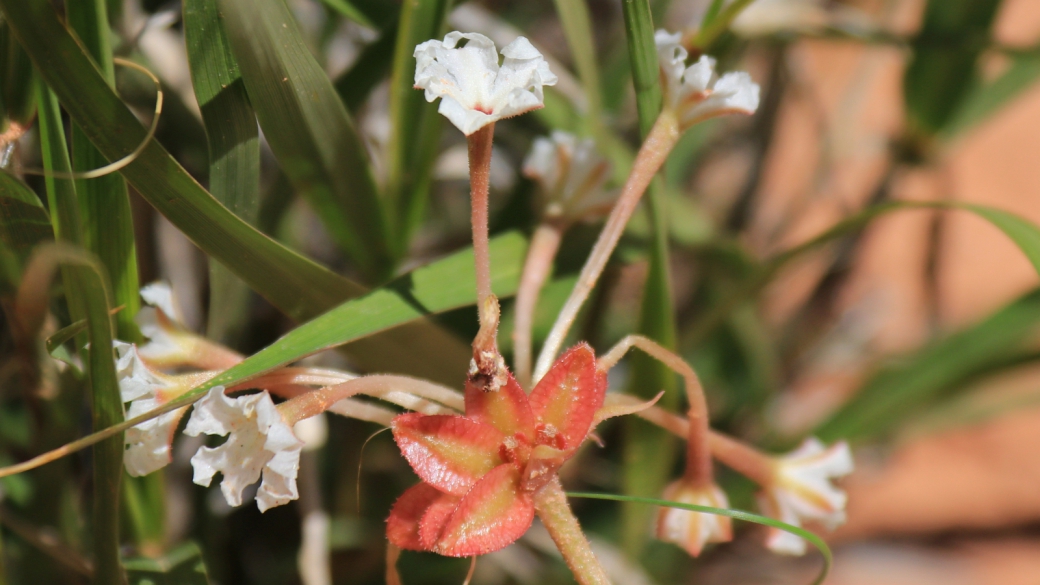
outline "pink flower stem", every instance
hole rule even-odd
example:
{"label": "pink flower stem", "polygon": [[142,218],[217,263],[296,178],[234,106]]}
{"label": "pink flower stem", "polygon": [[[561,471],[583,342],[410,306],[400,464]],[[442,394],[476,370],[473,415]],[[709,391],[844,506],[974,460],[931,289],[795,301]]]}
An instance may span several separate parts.
{"label": "pink flower stem", "polygon": [[463,408],[461,395],[449,389],[418,379],[393,375],[372,375],[358,378],[301,394],[283,403],[278,407],[285,420],[291,424],[324,412],[341,400],[361,394],[379,398],[394,394],[406,394],[439,402],[451,408],[459,410]]}
{"label": "pink flower stem", "polygon": [[664,163],[681,134],[675,112],[667,109],[661,113],[644,142],[634,162],[633,168],[606,223],[579,276],[578,281],[557,318],[537,359],[534,377],[535,384],[549,370],[584,302],[597,282],[637,205],[653,178]]}
{"label": "pink flower stem", "polygon": [[713,485],[712,454],[709,441],[711,431],[709,413],[703,388],[695,372],[689,364],[679,356],[646,337],[638,335],[631,335],[624,338],[608,352],[597,359],[597,368],[604,372],[613,367],[629,349],[636,347],[658,360],[683,378],[689,409],[687,417],[687,457],[685,477],[692,485],[699,487]]}
{"label": "pink flower stem", "polygon": [[554,479],[535,494],[535,508],[539,517],[557,546],[579,585],[610,585],[610,581],[594,554],[577,520],[573,514],[558,478]]}
{"label": "pink flower stem", "polygon": [[468,147],[471,194],[471,218],[475,265],[477,304],[481,322],[485,322],[486,301],[492,294],[489,249],[489,180],[494,128],[494,123],[490,123],[467,137]]}
{"label": "pink flower stem", "polygon": [[[762,486],[770,485],[775,477],[775,463],[771,456],[731,437],[709,429],[708,440],[711,456],[727,466]],[[683,439],[687,439],[690,433],[690,425],[687,419],[656,406],[652,406],[634,413],[637,416],[662,428]],[[626,396],[624,402],[630,402],[634,405],[643,403],[636,397]]]}
{"label": "pink flower stem", "polygon": [[542,223],[534,232],[527,254],[516,296],[515,322],[513,334],[514,348],[514,367],[516,378],[522,388],[530,390],[531,384],[532,350],[532,334],[533,322],[541,289],[551,273],[553,261],[558,251],[562,235],[562,229],[558,225],[551,223]]}

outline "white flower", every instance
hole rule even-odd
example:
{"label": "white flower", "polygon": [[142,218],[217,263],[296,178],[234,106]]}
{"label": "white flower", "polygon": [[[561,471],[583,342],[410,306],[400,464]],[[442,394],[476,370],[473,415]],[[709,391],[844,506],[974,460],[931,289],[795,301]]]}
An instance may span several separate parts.
{"label": "white flower", "polygon": [[[131,403],[125,417],[133,418],[157,408],[172,398],[171,394],[179,394],[188,389],[177,383],[175,378],[162,375],[151,370],[139,356],[134,345],[115,340],[114,345],[118,355],[116,367],[122,401]],[[124,464],[128,473],[133,476],[145,476],[169,464],[171,456],[170,447],[175,429],[186,408],[181,408],[161,415],[128,429],[125,434],[124,441],[127,448],[124,454]]]}
{"label": "white flower", "polygon": [[188,365],[204,369],[225,369],[241,361],[242,356],[227,348],[189,331],[183,323],[183,318],[169,285],[164,282],[155,282],[140,289],[140,295],[149,306],[140,309],[135,319],[141,332],[149,341],[137,348],[138,354],[152,366],[162,368],[174,368]]}
{"label": "white flower", "polygon": [[[710,542],[726,542],[732,539],[732,524],[729,517],[674,508],[662,508],[658,516],[656,535],[658,539],[677,544],[683,548],[692,556],[698,556],[704,545]],[[664,492],[663,499],[682,503],[720,508],[728,508],[729,504],[725,493],[715,485],[698,488],[681,479],[667,486]]]}
{"label": "white flower", "polygon": [[717,62],[711,57],[703,56],[693,65],[686,67],[687,52],[680,44],[681,35],[658,30],[655,35],[660,68],[664,79],[664,104],[675,111],[679,118],[680,127],[684,129],[709,118],[732,113],[753,114],[759,105],[759,87],[746,72],[730,72],[717,79],[714,69]]}
{"label": "white flower", "polygon": [[261,512],[298,498],[296,479],[303,442],[298,439],[281,415],[266,391],[236,398],[227,397],[222,386],[216,386],[196,404],[185,431],[188,436],[196,436],[202,433],[214,435],[230,435],[224,444],[216,448],[201,447],[191,460],[196,484],[209,486],[217,470],[222,473],[221,491],[230,506],[242,505],[243,489],[264,476],[256,497],[257,505]]}
{"label": "white flower", "polygon": [[599,211],[607,212],[616,194],[604,192],[603,185],[610,173],[610,163],[597,152],[593,139],[580,139],[573,135],[562,131],[554,131],[549,138],[542,137],[536,138],[523,164],[523,174],[538,182],[545,197],[544,212],[547,218],[554,219],[577,220]]}
{"label": "white flower", "polygon": [[[502,50],[503,62],[499,65],[499,55],[493,42],[485,36],[477,33],[461,33],[456,31],[446,35],[443,41],[432,40],[419,44],[413,53],[416,60],[415,88],[424,90],[427,101],[432,102],[439,97],[441,101],[439,111],[467,136],[490,123],[543,107],[543,86],[556,84],[557,79],[542,56],[525,37],[519,37]],[[456,47],[462,38],[468,41],[464,47]]]}
{"label": "white flower", "polygon": [[[828,448],[816,438],[808,438],[797,450],[776,459],[775,481],[757,496],[758,504],[765,514],[792,525],[800,526],[807,521],[819,522],[829,529],[834,529],[845,521],[846,493],[832,484],[831,479],[849,474],[853,469],[853,462],[847,442],[839,442]],[[801,537],[771,527],[767,540],[767,546],[776,553],[802,555],[806,550],[806,543]]]}

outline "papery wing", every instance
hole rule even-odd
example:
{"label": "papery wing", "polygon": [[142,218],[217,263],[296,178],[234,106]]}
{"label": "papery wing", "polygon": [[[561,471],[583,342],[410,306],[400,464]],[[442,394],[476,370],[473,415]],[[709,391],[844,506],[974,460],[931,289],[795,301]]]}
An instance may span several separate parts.
{"label": "papery wing", "polygon": [[417,413],[408,413],[395,417],[391,426],[394,437],[402,453],[414,470],[424,481],[445,492],[462,496],[485,474],[503,462],[499,454],[499,448],[503,439],[502,434],[493,427],[461,416],[451,415],[425,415]]}

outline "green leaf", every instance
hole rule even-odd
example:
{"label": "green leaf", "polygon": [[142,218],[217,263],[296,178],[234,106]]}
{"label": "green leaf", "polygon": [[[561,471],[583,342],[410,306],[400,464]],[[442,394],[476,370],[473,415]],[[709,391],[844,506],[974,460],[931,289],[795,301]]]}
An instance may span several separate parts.
{"label": "green leaf", "polygon": [[817,535],[800,527],[788,524],[775,519],[739,510],[718,508],[651,498],[584,492],[566,492],[567,497],[616,501],[674,508],[723,516],[779,529],[805,539],[820,551],[824,558],[824,565],[812,585],[818,585],[824,581],[833,563],[833,555],[827,544]]}
{"label": "green leaf", "polygon": [[[205,252],[232,269],[255,290],[292,318],[303,320],[315,316],[345,299],[361,293],[362,288],[275,242],[232,214],[198,184],[154,139],[137,159],[120,171],[142,196]],[[132,152],[145,137],[145,130],[131,111],[121,102],[89,59],[58,20],[53,8],[47,0],[0,0],[6,19],[37,66],[40,73],[57,95],[68,112],[106,157],[115,161]]]}
{"label": "green leaf", "polygon": [[0,240],[23,259],[33,247],[42,242],[53,239],[53,232],[50,222],[50,218],[36,194],[19,180],[0,170]]}
{"label": "green leaf", "polygon": [[[123,407],[116,376],[112,345],[114,329],[110,312],[111,298],[103,265],[91,254],[66,243],[54,243],[40,246],[31,258],[21,287],[32,289],[37,283],[50,281],[60,264],[68,267],[73,292],[85,311],[87,323],[86,338],[90,346],[80,348],[89,373],[92,423],[95,431],[118,425],[123,419]],[[107,585],[122,582],[122,571],[119,563],[120,491],[123,469],[123,438],[120,432],[95,445],[93,456],[93,511],[94,583]],[[24,299],[41,294],[35,290],[19,290],[19,312],[26,310]]]}
{"label": "green leaf", "polygon": [[[656,341],[666,348],[675,349],[677,341],[669,264],[667,204],[661,181],[656,179],[644,197],[651,227],[650,264],[641,304],[638,332]],[[625,1],[623,5],[630,60],[636,93],[640,132],[645,138],[660,112],[661,94],[659,70],[652,17],[649,5],[645,0]],[[630,495],[659,493],[671,472],[677,441],[666,432],[636,419],[625,423],[623,490]],[[678,406],[677,377],[669,368],[645,355],[639,354],[632,357],[632,371],[629,392],[649,398],[661,390],[665,391],[663,406],[674,408]],[[638,555],[646,539],[645,527],[648,521],[648,511],[643,507],[627,505],[622,510],[622,540],[625,548],[631,555]]]}
{"label": "green leaf", "polygon": [[[61,448],[61,455],[72,453],[163,413],[191,404],[216,385],[229,386],[243,382],[313,354],[349,343],[402,324],[475,303],[475,283],[473,251],[468,249],[413,271],[370,293],[346,302],[288,333],[271,345],[177,399],[151,412],[71,443]],[[526,240],[515,232],[493,238],[490,247],[493,292],[502,299],[515,294],[526,249]],[[0,471],[0,477],[16,474],[49,460],[55,453],[50,453]],[[400,354],[391,354],[390,358],[398,358]],[[461,373],[456,383],[463,379]]]}
{"label": "green leaf", "polygon": [[904,74],[904,99],[910,124],[913,131],[931,135],[938,133],[949,123],[978,79],[977,61],[989,42],[991,26],[1002,0],[929,0],[925,10],[923,24],[913,42],[913,56]]}
{"label": "green leaf", "polygon": [[603,113],[601,81],[596,56],[596,50],[588,6],[584,0],[555,0],[555,5],[569,47],[584,90],[586,102],[584,121],[590,133],[599,140],[608,133]]}
{"label": "green leaf", "polygon": [[3,107],[0,111],[0,131],[5,131],[9,121],[28,127],[35,113],[35,85],[32,81],[32,65],[28,56],[11,33],[6,22],[0,22],[0,101]]}
{"label": "green leaf", "polygon": [[[132,216],[125,179],[117,173],[96,178],[76,180],[85,247],[100,258],[110,278],[115,302],[127,308],[116,316],[117,333],[120,338],[137,343],[141,338],[134,319],[139,309],[139,283]],[[105,0],[83,0],[68,4],[66,11],[67,21],[102,72],[108,85],[114,87],[114,68],[109,36],[109,25]],[[75,171],[87,171],[103,167],[110,162],[94,146],[77,124],[72,127],[72,164]]]}
{"label": "green leaf", "polygon": [[867,381],[854,397],[815,430],[825,442],[838,439],[861,440],[885,435],[938,400],[944,398],[980,373],[989,373],[993,365],[1006,363],[1007,356],[1023,349],[1034,338],[1040,319],[1040,290],[1035,290],[999,310],[981,322],[882,368]]}
{"label": "green leaf", "polygon": [[374,280],[379,280],[392,272],[387,224],[365,149],[351,118],[326,75],[302,39],[296,21],[283,0],[217,0],[226,33],[250,98],[266,138],[284,171],[298,191],[306,196],[330,232],[362,270]]}
{"label": "green leaf", "polygon": [[708,51],[718,38],[727,30],[732,21],[748,6],[755,0],[732,0],[725,8],[720,10],[721,2],[717,1],[713,3],[705,14],[704,20],[693,42],[693,46],[704,51]]}
{"label": "green leaf", "polygon": [[123,564],[129,585],[209,585],[209,580],[201,551],[197,545],[189,542],[182,545],[160,558],[141,557],[123,560]]}
{"label": "green leaf", "polygon": [[[193,86],[206,129],[210,167],[210,192],[235,215],[252,225],[256,226],[260,204],[260,157],[259,134],[256,118],[231,49],[220,22],[215,0],[185,0],[182,5],[186,44]],[[247,314],[249,291],[245,284],[229,270],[211,257],[210,266],[207,336],[226,341],[234,339]]]}
{"label": "green leaf", "polygon": [[943,132],[943,137],[949,139],[968,131],[995,114],[1034,85],[1040,78],[1040,52],[1014,56],[1007,70],[1000,76],[991,82],[977,86],[967,95]]}
{"label": "green leaf", "polygon": [[448,11],[453,0],[415,0],[403,3],[397,33],[390,89],[390,106],[391,132],[387,149],[387,201],[394,221],[397,253],[402,254],[407,248],[411,233],[423,218],[442,121],[435,104],[426,103],[423,92],[414,89],[415,60],[413,54],[417,44],[443,36]]}

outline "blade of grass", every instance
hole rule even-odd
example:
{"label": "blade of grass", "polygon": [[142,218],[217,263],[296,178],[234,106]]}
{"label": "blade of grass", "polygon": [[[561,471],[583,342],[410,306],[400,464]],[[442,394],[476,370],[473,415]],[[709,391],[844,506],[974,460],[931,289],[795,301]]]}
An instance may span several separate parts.
{"label": "blade of grass", "polygon": [[1022,95],[1024,91],[1033,87],[1040,78],[1040,51],[1034,53],[1015,56],[1007,70],[999,77],[988,83],[978,86],[968,94],[948,125],[943,129],[942,136],[948,140],[967,132],[1001,110],[1013,100]]}
{"label": "blade of grass", "polygon": [[395,17],[387,27],[383,29],[378,39],[364,48],[353,66],[334,82],[334,86],[345,106],[352,113],[356,112],[368,97],[374,87],[384,80],[390,69],[393,61],[394,49],[397,41],[398,21]]}
{"label": "blade of grass", "polygon": [[35,114],[35,85],[32,81],[32,65],[28,56],[11,33],[7,25],[4,21],[0,26],[0,100],[4,106],[0,113],[5,120],[0,121],[0,132],[6,131],[8,122],[12,122],[27,127]]}
{"label": "blade of grass", "polygon": [[402,4],[394,53],[390,90],[390,105],[391,131],[387,149],[387,199],[395,229],[395,250],[398,255],[405,253],[412,232],[421,220],[424,212],[441,125],[441,118],[436,112],[436,106],[426,102],[423,93],[414,89],[415,61],[413,55],[416,44],[442,36],[452,0],[414,0]]}
{"label": "blade of grass", "polygon": [[[199,185],[154,139],[131,164],[120,170],[141,195],[209,255],[218,259],[282,312],[300,322],[311,319],[345,300],[362,294],[365,289],[307,259],[266,236],[231,213]],[[115,94],[59,20],[48,0],[0,0],[6,18],[41,73],[74,119],[108,159],[120,159],[136,149],[145,136],[145,130]],[[392,360],[392,370],[444,381],[455,372],[453,363],[466,352],[462,343],[422,322],[402,329],[352,347],[360,366],[381,370]],[[397,353],[386,351],[387,347],[397,348]]]}
{"label": "blade of grass", "polygon": [[[186,44],[193,85],[206,129],[210,161],[209,190],[228,209],[247,223],[256,226],[259,209],[260,177],[260,148],[257,122],[236,62],[220,22],[215,0],[185,0],[182,5]],[[245,284],[215,259],[210,258],[210,293],[207,326],[207,336],[229,342],[233,341],[244,321],[248,305],[249,291]]]}
{"label": "blade of grass", "polygon": [[941,399],[945,399],[980,373],[991,374],[993,364],[1004,364],[1008,355],[1023,350],[1033,340],[1040,320],[1040,290],[1035,290],[999,310],[977,324],[932,344],[913,355],[905,357],[881,369],[867,380],[855,396],[816,429],[816,434],[826,441],[839,439],[862,440],[882,437]]}
{"label": "blade of grass", "polygon": [[[115,317],[118,337],[131,342],[140,342],[141,337],[134,320],[139,308],[139,283],[132,217],[126,183],[121,175],[111,174],[102,177],[76,180],[85,247],[100,258],[110,278],[115,302],[127,308]],[[115,81],[113,58],[109,37],[108,15],[105,0],[83,0],[66,5],[66,18],[69,26],[77,35],[110,86],[114,87]],[[74,171],[87,171],[105,166],[110,162],[98,151],[79,127],[74,124],[72,130],[72,162]]]}
{"label": "blade of grass", "polygon": [[892,212],[905,210],[944,209],[969,211],[986,220],[999,229],[1018,247],[1040,274],[1040,228],[1019,216],[1009,212],[986,206],[956,202],[923,202],[903,201],[884,204],[872,207],[839,222],[821,234],[803,243],[777,254],[763,263],[757,273],[726,297],[725,301],[713,307],[685,340],[692,345],[699,344],[740,305],[753,297],[763,288],[769,284],[780,271],[794,261],[826,245],[863,229],[873,220]]}
{"label": "blade of grass", "polygon": [[581,82],[583,87],[586,101],[584,120],[587,131],[598,140],[602,140],[608,135],[603,114],[602,89],[596,55],[595,38],[593,33],[589,11],[584,0],[555,0],[556,9]]}
{"label": "blade of grass", "polygon": [[[711,46],[728,28],[732,21],[748,6],[755,0],[734,0],[720,11],[716,5],[711,6],[705,16],[704,21],[693,42],[693,47],[705,51],[709,50]],[[714,14],[711,13],[714,8]]]}
{"label": "blade of grass", "polygon": [[364,26],[371,28],[375,28],[375,24],[366,16],[364,12],[347,0],[321,0],[321,2],[342,16]]}
{"label": "blade of grass", "polygon": [[724,516],[739,520],[779,529],[805,539],[821,552],[825,564],[811,585],[819,585],[824,581],[833,564],[833,555],[827,544],[817,535],[800,527],[788,524],[775,519],[739,510],[718,508],[651,498],[584,492],[565,492],[569,498],[578,498],[606,500],[673,508]]}
{"label": "blade of grass", "polygon": [[[45,282],[50,281],[59,264],[67,266],[73,276],[74,294],[78,295],[86,314],[88,347],[80,348],[88,354],[85,361],[89,375],[92,422],[95,431],[112,427],[123,421],[123,408],[117,381],[112,345],[114,326],[110,312],[111,298],[103,265],[91,254],[68,244],[59,242],[42,246],[34,254],[25,273],[43,269],[50,273]],[[122,433],[117,433],[94,446],[93,459],[93,486],[92,537],[94,553],[94,571],[92,582],[101,585],[121,585],[124,581],[120,560],[120,485],[122,480],[123,454],[124,445]],[[35,279],[27,276],[22,283],[32,283]],[[36,291],[29,294],[40,294],[44,291]]]}
{"label": "blade of grass", "polygon": [[393,272],[389,249],[389,231],[365,148],[351,118],[326,75],[302,39],[294,17],[283,0],[217,0],[225,31],[251,101],[267,140],[285,172],[299,192],[306,196],[324,222],[331,235],[370,279],[377,282]]}
{"label": "blade of grass", "polygon": [[[71,443],[22,463],[0,469],[1,478],[34,468],[87,447],[161,414],[190,404],[202,397],[207,390],[217,385],[234,385],[319,352],[346,344],[387,329],[432,315],[475,303],[475,282],[473,252],[469,249],[413,271],[361,297],[348,301],[291,331],[271,345],[163,407]],[[502,299],[515,293],[526,248],[526,240],[515,232],[492,239],[490,249],[494,293]]]}
{"label": "blade of grass", "polygon": [[[643,292],[638,332],[656,341],[666,348],[675,349],[677,340],[669,264],[667,212],[664,193],[659,178],[650,187],[644,198],[650,219],[651,233],[649,269]],[[645,137],[657,118],[662,100],[652,14],[647,0],[624,0],[623,11],[633,82],[636,92],[640,134]],[[624,428],[625,438],[623,457],[625,462],[622,485],[626,495],[660,494],[672,468],[677,441],[668,434],[639,420],[626,420]],[[632,370],[629,391],[649,399],[661,390],[665,391],[665,407],[677,408],[676,376],[671,370],[646,355],[638,354],[632,357]],[[622,509],[622,545],[632,555],[638,555],[646,541],[646,526],[649,519],[648,510],[642,506],[626,505]]]}
{"label": "blade of grass", "polygon": [[7,173],[0,171],[0,240],[23,259],[33,247],[42,242],[53,239],[53,234],[48,213],[35,193],[20,181]]}

